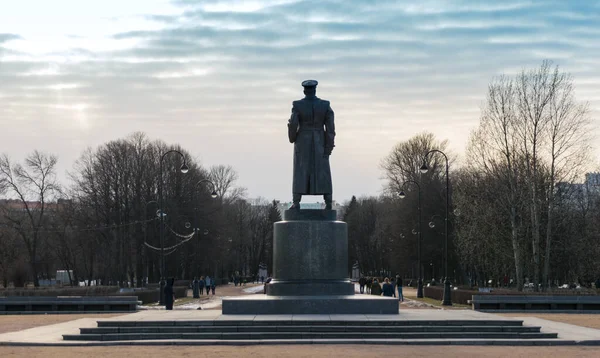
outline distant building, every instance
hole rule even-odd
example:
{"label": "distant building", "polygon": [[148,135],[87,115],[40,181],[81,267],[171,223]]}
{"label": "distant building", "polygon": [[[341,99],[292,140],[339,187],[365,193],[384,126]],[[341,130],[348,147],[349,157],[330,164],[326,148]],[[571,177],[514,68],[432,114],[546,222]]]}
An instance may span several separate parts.
{"label": "distant building", "polygon": [[556,185],[556,198],[560,201],[568,205],[583,205],[588,203],[593,198],[597,198],[600,194],[600,173],[586,173],[584,183],[578,183],[558,182]]}
{"label": "distant building", "polygon": [[[310,203],[302,203],[301,201],[300,205],[301,209],[324,209],[326,204],[324,202]],[[278,208],[280,213],[282,216],[284,211],[290,208],[293,203],[291,202],[282,202],[284,203],[278,202]],[[338,203],[334,200],[332,203],[332,210],[336,210],[338,215],[339,220],[340,215],[343,211],[344,206]]]}
{"label": "distant building", "polygon": [[[301,209],[325,209],[325,202],[307,203],[300,202]],[[254,199],[246,199],[249,204],[253,206],[264,205],[271,205],[273,201],[264,201],[266,199],[256,198]],[[278,209],[281,215],[283,216],[283,212],[288,209],[292,204],[292,202],[281,202],[276,200]],[[332,203],[332,209],[337,211],[338,219],[343,212],[344,206],[338,203],[334,200]]]}

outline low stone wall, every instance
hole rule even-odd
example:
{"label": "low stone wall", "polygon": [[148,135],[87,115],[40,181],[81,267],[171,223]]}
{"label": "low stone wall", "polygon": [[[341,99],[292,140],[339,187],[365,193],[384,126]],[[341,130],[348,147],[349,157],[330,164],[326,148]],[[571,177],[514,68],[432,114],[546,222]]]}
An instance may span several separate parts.
{"label": "low stone wall", "polygon": [[[116,286],[94,286],[90,287],[76,287],[54,288],[31,288],[25,289],[21,288],[15,289],[8,289],[0,290],[0,297],[53,297],[66,296],[70,297],[79,296],[87,297],[128,296],[136,296],[138,300],[145,304],[159,301],[159,292],[158,288],[139,288],[123,289],[124,292],[119,292],[120,289]],[[187,297],[187,287],[174,287],[175,298]]]}
{"label": "low stone wall", "polygon": [[514,296],[516,295],[473,295],[471,302],[473,310],[494,312],[497,311],[546,311],[550,312],[554,311],[567,312],[571,311],[600,312],[600,296],[578,296],[566,295],[560,296],[538,295]]}
{"label": "low stone wall", "polygon": [[[451,299],[453,303],[467,305],[472,296],[477,293],[477,291],[465,290],[461,289],[455,290],[452,287],[451,292]],[[443,283],[441,286],[425,287],[423,289],[424,296],[430,298],[438,300],[441,302],[443,299],[443,294],[444,288]]]}
{"label": "low stone wall", "polygon": [[86,296],[80,297],[76,296],[56,297],[26,296],[15,296],[11,297],[0,297],[0,314],[16,314],[39,313],[59,313],[112,312],[132,312],[137,310],[138,300],[137,296]]}

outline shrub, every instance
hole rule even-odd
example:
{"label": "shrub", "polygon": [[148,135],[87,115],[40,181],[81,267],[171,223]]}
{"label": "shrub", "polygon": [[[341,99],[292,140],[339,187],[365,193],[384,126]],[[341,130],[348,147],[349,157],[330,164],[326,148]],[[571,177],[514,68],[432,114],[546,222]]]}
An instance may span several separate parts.
{"label": "shrub", "polygon": [[185,280],[175,280],[174,283],[174,287],[188,287],[191,283],[193,281]]}
{"label": "shrub", "polygon": [[119,290],[118,286],[87,286],[85,287],[64,287],[62,288],[54,287],[22,288],[7,288],[0,290],[0,296],[45,296],[49,297],[66,296],[104,296],[117,295]]}
{"label": "shrub", "polygon": [[[471,300],[473,295],[508,295],[531,296],[575,295],[580,296],[594,295],[594,292],[581,290],[566,290],[550,292],[520,292],[515,290],[503,289],[494,289],[490,292],[478,292],[477,290],[457,289],[452,288],[451,293],[451,298],[453,303],[468,305],[468,301]],[[443,299],[443,293],[444,287],[443,286],[429,287],[424,287],[424,296],[430,298],[442,301]]]}

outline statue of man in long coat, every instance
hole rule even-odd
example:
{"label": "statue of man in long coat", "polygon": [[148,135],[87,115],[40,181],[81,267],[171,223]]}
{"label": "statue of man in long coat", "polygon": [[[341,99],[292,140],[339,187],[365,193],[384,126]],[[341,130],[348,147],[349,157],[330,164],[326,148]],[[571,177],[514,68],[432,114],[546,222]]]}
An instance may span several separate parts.
{"label": "statue of man in long coat", "polygon": [[334,121],[334,113],[330,106],[330,102],[316,97],[316,87],[318,82],[312,79],[302,82],[305,98],[293,102],[292,113],[288,123],[288,134],[290,143],[294,143],[293,189],[293,204],[290,209],[299,209],[302,195],[323,195],[327,210],[332,208],[332,182],[329,158],[334,147],[335,130]]}

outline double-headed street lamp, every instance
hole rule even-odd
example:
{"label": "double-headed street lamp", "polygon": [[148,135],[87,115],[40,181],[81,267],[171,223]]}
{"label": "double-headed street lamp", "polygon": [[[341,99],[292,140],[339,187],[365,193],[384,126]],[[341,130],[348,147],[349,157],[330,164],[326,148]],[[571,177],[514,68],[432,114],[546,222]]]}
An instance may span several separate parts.
{"label": "double-headed street lamp", "polygon": [[[160,218],[163,214],[162,210],[158,207],[159,203],[158,202],[154,200],[149,200],[151,201],[146,202],[145,206],[144,217],[145,226],[144,229],[144,243],[147,244],[148,221],[146,220],[148,209],[148,205],[151,204],[155,204],[157,207],[156,213],[156,217]],[[148,272],[146,272],[146,276],[148,276]],[[142,247],[145,249],[145,246]]]}
{"label": "double-headed street lamp", "polygon": [[163,161],[166,155],[172,153],[177,153],[183,159],[183,163],[180,168],[181,173],[185,174],[189,171],[184,154],[177,150],[173,149],[162,154],[160,159],[159,174],[159,199],[160,221],[161,222],[160,229],[161,260],[161,267],[160,296],[160,300],[159,304],[164,306],[164,290],[166,274],[165,268],[164,247],[164,217],[163,190],[163,178],[162,174],[163,170]]}
{"label": "double-headed street lamp", "polygon": [[[192,202],[194,206],[194,230],[196,233],[199,229],[198,224],[198,219],[197,206],[195,202],[194,194],[199,186],[200,184],[204,183],[212,185],[211,198],[216,199],[218,196],[215,185],[211,180],[207,179],[202,179],[197,182],[193,188],[192,201]],[[205,230],[204,233],[206,235],[208,234],[208,230]]]}
{"label": "double-headed street lamp", "polygon": [[429,169],[427,165],[427,160],[429,155],[435,153],[439,153],[443,155],[445,159],[446,163],[446,205],[445,228],[445,248],[444,252],[445,260],[445,271],[444,290],[444,294],[442,304],[448,306],[452,305],[451,296],[450,286],[450,282],[448,276],[448,226],[449,204],[449,163],[448,158],[445,153],[439,150],[435,149],[429,151],[424,155],[423,159],[423,163],[420,169],[421,173],[426,173]]}
{"label": "double-headed street lamp", "polygon": [[[417,247],[418,265],[418,277],[417,298],[423,298],[423,286],[421,264],[421,245],[422,225],[421,227],[422,218],[421,211],[422,213],[421,200],[421,188],[418,182],[411,180],[407,180],[402,184],[402,188],[399,194],[400,198],[403,199],[407,196],[406,195],[403,189],[407,184],[413,184],[417,186],[418,190],[418,222],[419,227],[418,232],[418,243]],[[413,230],[413,234],[416,232]]]}

